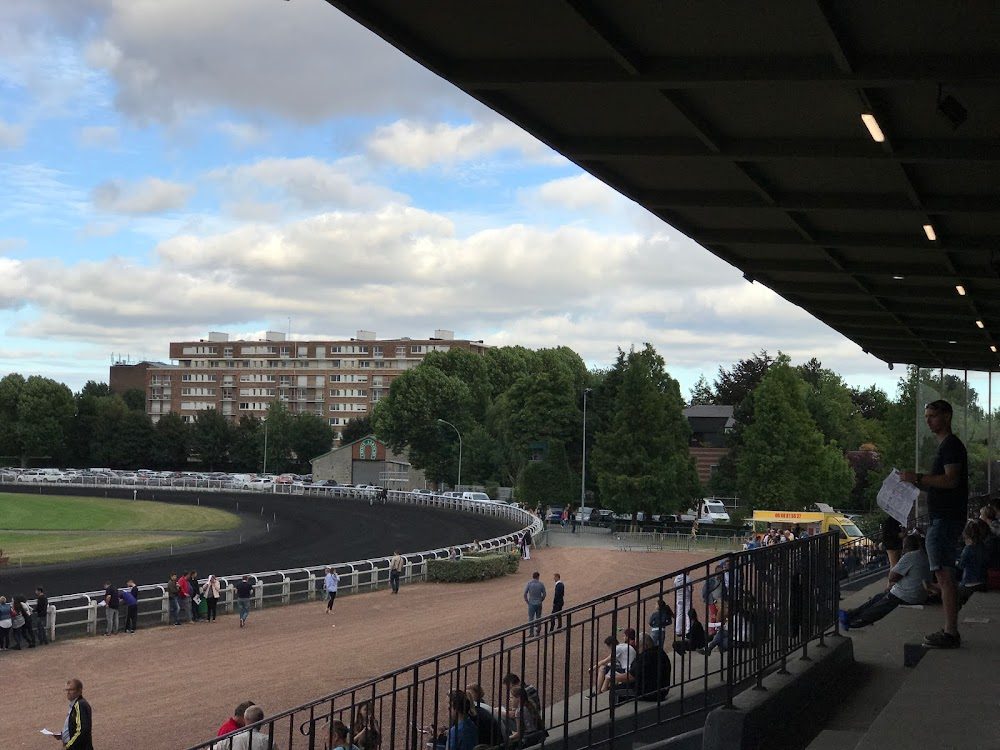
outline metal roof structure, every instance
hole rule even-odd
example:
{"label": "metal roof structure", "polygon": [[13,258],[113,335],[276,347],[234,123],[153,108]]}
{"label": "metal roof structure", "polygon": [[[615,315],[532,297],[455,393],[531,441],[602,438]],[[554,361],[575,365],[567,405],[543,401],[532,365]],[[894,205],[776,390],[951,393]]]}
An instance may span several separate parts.
{"label": "metal roof structure", "polygon": [[681,3],[641,0],[327,0],[419,62],[512,121],[743,272],[748,281],[765,285],[886,362],[978,370],[997,370],[1000,325],[1000,2],[793,0]]}

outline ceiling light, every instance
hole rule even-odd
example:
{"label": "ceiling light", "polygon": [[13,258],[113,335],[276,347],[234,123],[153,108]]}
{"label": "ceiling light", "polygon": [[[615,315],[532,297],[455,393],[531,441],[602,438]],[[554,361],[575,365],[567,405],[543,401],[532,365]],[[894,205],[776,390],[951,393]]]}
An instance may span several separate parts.
{"label": "ceiling light", "polygon": [[966,295],[966,291],[963,285],[956,285],[956,290],[960,296],[964,296]]}
{"label": "ceiling light", "polygon": [[997,348],[995,345],[991,345],[990,350],[995,353],[997,352]]}
{"label": "ceiling light", "polygon": [[878,123],[873,114],[869,113],[862,113],[861,118],[872,138],[876,142],[881,143],[885,141],[885,137]]}
{"label": "ceiling light", "polygon": [[978,320],[977,319],[976,324],[978,328],[982,329],[986,326],[984,326],[984,322],[982,320]]}
{"label": "ceiling light", "polygon": [[935,241],[937,238],[933,225],[929,224],[924,224],[923,229],[926,235],[928,240]]}
{"label": "ceiling light", "polygon": [[949,340],[949,344],[953,344],[951,345],[957,344],[957,341],[955,340]]}
{"label": "ceiling light", "polygon": [[901,275],[896,275],[892,277],[895,280],[904,280],[905,277]]}

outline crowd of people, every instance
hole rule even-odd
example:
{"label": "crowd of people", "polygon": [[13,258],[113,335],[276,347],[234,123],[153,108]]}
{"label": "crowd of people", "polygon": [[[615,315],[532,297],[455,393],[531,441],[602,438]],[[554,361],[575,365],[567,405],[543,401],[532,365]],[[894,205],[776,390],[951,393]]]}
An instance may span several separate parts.
{"label": "crowd of people", "polygon": [[34,606],[23,594],[16,594],[10,600],[0,594],[0,651],[21,650],[25,648],[34,648],[38,645],[44,645],[49,643],[47,628],[48,599],[42,588],[37,588],[35,594]]}

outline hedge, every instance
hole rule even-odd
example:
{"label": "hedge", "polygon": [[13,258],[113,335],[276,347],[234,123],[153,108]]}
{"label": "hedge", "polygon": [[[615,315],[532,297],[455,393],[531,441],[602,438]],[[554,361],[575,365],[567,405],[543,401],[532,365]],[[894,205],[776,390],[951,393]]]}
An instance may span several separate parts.
{"label": "hedge", "polygon": [[450,582],[466,582],[486,580],[518,572],[520,557],[517,553],[491,553],[480,555],[467,555],[459,560],[440,559],[428,561],[427,575],[429,581]]}

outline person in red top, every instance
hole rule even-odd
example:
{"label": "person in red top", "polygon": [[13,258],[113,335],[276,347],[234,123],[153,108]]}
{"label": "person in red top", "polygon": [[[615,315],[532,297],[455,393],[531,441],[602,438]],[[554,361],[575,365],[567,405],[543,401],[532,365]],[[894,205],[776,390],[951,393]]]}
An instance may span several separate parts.
{"label": "person in red top", "polygon": [[192,623],[191,594],[191,590],[189,578],[190,571],[185,571],[183,575],[177,580],[178,588],[178,597],[181,610],[184,614],[185,620]]}
{"label": "person in red top", "polygon": [[244,701],[237,706],[232,717],[227,720],[218,730],[217,737],[220,737],[235,731],[245,726],[245,719],[244,715],[247,709],[255,704],[251,701]]}

